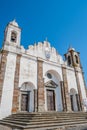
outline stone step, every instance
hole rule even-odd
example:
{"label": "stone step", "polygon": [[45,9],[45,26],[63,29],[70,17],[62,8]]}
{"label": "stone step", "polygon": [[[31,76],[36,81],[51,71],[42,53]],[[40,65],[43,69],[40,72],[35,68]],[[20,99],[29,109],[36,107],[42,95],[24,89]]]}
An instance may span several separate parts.
{"label": "stone step", "polygon": [[31,122],[27,121],[28,122],[20,121],[16,121],[12,120],[14,121],[10,120],[3,120],[3,122],[7,122],[15,124],[24,125],[38,125],[45,124],[56,123],[60,123],[65,122],[63,123],[68,122],[72,122],[83,121],[87,121],[84,119],[76,119],[72,120],[74,119],[70,119],[68,120],[54,120],[44,121],[40,122],[40,121],[35,122]]}
{"label": "stone step", "polygon": [[[21,113],[16,113],[16,115],[40,115],[38,116],[43,115],[55,115],[53,114],[57,115],[56,114],[60,115],[64,115],[65,113],[65,115],[70,114],[76,114],[74,115],[79,114],[81,114],[79,115],[84,114],[84,115],[87,114],[86,112],[70,112],[72,113],[68,112],[44,112],[40,113],[42,112],[34,113],[36,112],[31,113],[27,112],[19,112]],[[13,115],[15,115],[14,113]]]}
{"label": "stone step", "polygon": [[74,117],[79,116],[80,117],[87,116],[87,114],[71,114],[63,115],[58,114],[54,115],[33,115],[35,116],[31,115],[13,115],[9,117],[15,117],[13,118],[17,117],[15,118],[27,117],[31,117],[29,118],[34,117],[32,118],[37,117],[35,118],[42,117],[52,117],[56,116],[61,117],[65,117],[69,116]]}
{"label": "stone step", "polygon": [[31,119],[26,118],[28,119],[21,117],[23,118],[5,118],[5,120],[10,120],[21,121],[28,122],[26,121],[33,122],[31,121],[36,122],[39,120],[39,122],[53,120],[64,120],[77,119],[77,120],[80,119],[87,119],[84,117],[80,117],[82,118],[78,117],[70,117],[72,118],[68,117],[65,118],[61,117],[63,118],[59,117],[61,118],[56,117],[52,118],[44,118],[46,119],[42,118],[37,118],[39,119],[35,118]]}
{"label": "stone step", "polygon": [[30,117],[26,116],[25,118],[24,116],[18,117],[14,116],[16,117],[12,116],[14,117],[9,117],[6,119],[13,119],[11,120],[16,119],[24,119],[31,120],[35,119],[33,120],[40,119],[49,119],[54,118],[52,119],[58,118],[58,119],[62,118],[66,119],[67,118],[86,118],[87,120],[87,115],[83,116],[78,116],[80,115],[75,116],[71,116],[70,115],[66,116],[53,116],[45,117],[41,116],[43,117],[39,116],[41,117],[35,117],[37,116],[33,117],[32,116]]}
{"label": "stone step", "polygon": [[39,117],[35,116],[30,116],[32,117],[28,116],[11,116],[6,118],[29,118],[27,119],[31,118],[29,119],[34,118],[38,118],[36,119],[41,118],[45,118],[43,119],[48,118],[53,118],[58,117],[56,118],[61,118],[74,117],[87,117],[87,115],[79,116],[80,115],[72,116],[73,115],[61,116],[56,115],[52,116],[44,116],[46,117],[42,116],[37,116]]}
{"label": "stone step", "polygon": [[32,129],[39,128],[37,129],[46,128],[53,127],[57,126],[55,127],[62,126],[68,126],[78,124],[85,124],[86,123],[87,125],[87,121],[78,121],[74,122],[67,122],[61,123],[63,122],[59,123],[55,122],[57,123],[52,123],[50,124],[51,123],[47,124],[33,125],[29,125],[24,128],[27,130],[28,129]]}
{"label": "stone step", "polygon": [[48,128],[46,129],[53,127],[51,128],[62,126],[69,125],[82,124],[86,123],[87,125],[87,113],[83,112],[68,113],[62,112],[63,113],[55,112],[50,113],[52,112],[36,113],[31,113],[25,112],[27,113],[21,113],[13,114],[6,118],[0,121],[0,124],[9,126],[13,128],[13,127],[18,128],[22,128],[26,130],[28,130],[32,129],[33,130],[37,128],[37,130],[39,129],[42,130],[40,129],[46,130],[42,128]]}
{"label": "stone step", "polygon": [[39,129],[41,130],[43,127],[44,129],[45,130],[45,128],[48,129],[49,127],[52,128],[60,126],[66,126],[67,125],[68,126],[73,125],[77,124],[75,125],[80,124],[85,124],[86,123],[87,125],[87,121],[83,121],[85,120],[81,121],[69,122],[65,122],[57,123],[59,122],[53,123],[49,124],[51,123],[47,124],[43,124],[37,125],[38,124],[34,125],[23,125],[15,124],[7,122],[3,122],[0,124],[11,126],[9,127],[20,128],[22,129],[23,128],[26,130],[31,130],[32,128],[32,130],[36,129],[40,130]]}

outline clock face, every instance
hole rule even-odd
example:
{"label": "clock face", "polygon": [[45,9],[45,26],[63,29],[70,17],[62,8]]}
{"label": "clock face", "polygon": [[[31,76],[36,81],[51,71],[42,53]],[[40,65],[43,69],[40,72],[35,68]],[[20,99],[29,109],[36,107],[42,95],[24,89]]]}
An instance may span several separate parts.
{"label": "clock face", "polygon": [[48,48],[46,48],[45,51],[45,55],[48,60],[50,57],[50,52]]}
{"label": "clock face", "polygon": [[46,58],[50,59],[48,58],[50,58],[50,53],[46,53]]}

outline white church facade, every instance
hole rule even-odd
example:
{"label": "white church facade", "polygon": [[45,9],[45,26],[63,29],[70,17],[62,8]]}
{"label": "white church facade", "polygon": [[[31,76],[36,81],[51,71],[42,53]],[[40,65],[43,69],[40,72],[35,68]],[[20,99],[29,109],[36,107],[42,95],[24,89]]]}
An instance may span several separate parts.
{"label": "white church facade", "polygon": [[18,25],[16,21],[12,21],[6,26],[3,45],[1,50],[0,53],[0,119],[1,119],[10,115],[13,113],[22,112],[34,112],[55,111],[60,111],[58,112],[67,111],[76,111],[85,111],[86,109],[84,105],[83,104],[83,100],[86,99],[86,88],[82,69],[80,61],[79,53],[75,51],[75,49],[70,47],[65,55],[65,60],[57,53],[56,49],[52,47],[48,41],[40,42],[37,43],[39,44],[30,45],[28,49],[24,49],[23,45],[22,47],[20,42],[21,36],[21,29]]}

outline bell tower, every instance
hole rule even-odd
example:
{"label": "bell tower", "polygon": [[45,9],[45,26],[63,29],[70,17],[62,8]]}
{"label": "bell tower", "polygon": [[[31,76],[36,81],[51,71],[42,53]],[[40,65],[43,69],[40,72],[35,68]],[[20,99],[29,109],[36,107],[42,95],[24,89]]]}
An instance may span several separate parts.
{"label": "bell tower", "polygon": [[20,46],[21,30],[18,25],[18,23],[14,20],[8,24],[5,30],[4,35],[4,46],[7,44],[13,46]]}
{"label": "bell tower", "polygon": [[76,52],[74,48],[70,47],[68,50],[68,51],[65,55],[65,60],[67,61],[67,65],[71,67],[81,67],[80,61],[79,52]]}

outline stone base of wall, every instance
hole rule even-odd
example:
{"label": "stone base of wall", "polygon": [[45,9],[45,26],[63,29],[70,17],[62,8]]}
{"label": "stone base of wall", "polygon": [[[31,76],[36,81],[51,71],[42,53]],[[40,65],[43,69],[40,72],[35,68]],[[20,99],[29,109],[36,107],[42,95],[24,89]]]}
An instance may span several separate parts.
{"label": "stone base of wall", "polygon": [[12,128],[6,126],[0,125],[0,130],[12,130]]}

